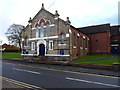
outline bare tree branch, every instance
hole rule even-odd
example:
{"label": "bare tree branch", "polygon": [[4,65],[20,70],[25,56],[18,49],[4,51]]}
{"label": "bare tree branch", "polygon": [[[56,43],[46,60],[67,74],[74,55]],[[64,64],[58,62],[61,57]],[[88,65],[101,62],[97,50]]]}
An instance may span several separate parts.
{"label": "bare tree branch", "polygon": [[8,40],[11,44],[16,43],[18,43],[20,48],[20,52],[21,50],[21,46],[22,48],[21,44],[22,40],[21,42],[22,38],[22,34],[24,27],[23,25],[16,24],[12,24],[8,29],[6,33],[5,33],[7,36]]}

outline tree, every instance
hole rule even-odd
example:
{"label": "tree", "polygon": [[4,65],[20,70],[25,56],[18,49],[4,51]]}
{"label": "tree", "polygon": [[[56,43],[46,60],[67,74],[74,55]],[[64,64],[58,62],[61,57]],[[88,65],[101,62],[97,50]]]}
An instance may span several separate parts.
{"label": "tree", "polygon": [[10,43],[11,44],[18,44],[20,49],[20,53],[22,49],[21,42],[22,44],[22,33],[24,29],[24,26],[22,25],[16,24],[12,24],[8,29],[6,33],[5,33],[7,36],[8,40]]}

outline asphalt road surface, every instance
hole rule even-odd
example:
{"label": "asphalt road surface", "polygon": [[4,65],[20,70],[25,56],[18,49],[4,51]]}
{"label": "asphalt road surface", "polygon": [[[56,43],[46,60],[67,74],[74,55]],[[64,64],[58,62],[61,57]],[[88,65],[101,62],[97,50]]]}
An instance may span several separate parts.
{"label": "asphalt road surface", "polygon": [[118,90],[120,89],[120,78],[113,76],[108,76],[93,74],[78,72],[66,70],[62,70],[53,68],[45,67],[43,66],[47,66],[45,64],[43,65],[27,63],[27,64],[19,62],[17,62],[3,61],[2,66],[2,78],[10,83],[17,85],[22,88],[38,88],[42,89],[57,88],[100,88],[113,89],[111,88]]}

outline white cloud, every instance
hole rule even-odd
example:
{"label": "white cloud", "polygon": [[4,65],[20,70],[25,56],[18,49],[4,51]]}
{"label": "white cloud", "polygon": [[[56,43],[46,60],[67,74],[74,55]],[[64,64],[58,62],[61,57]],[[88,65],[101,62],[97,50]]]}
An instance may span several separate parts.
{"label": "white cloud", "polygon": [[29,17],[31,17],[33,18],[37,12],[41,9],[41,4],[44,3],[45,5],[45,9],[53,13],[55,13],[55,10],[58,10],[59,15],[60,13],[60,18],[66,20],[66,17],[70,17],[72,24],[73,25],[77,27],[85,26],[95,24],[109,23],[108,22],[112,24],[117,24],[117,18],[118,1],[120,0],[0,0],[0,32],[2,32],[0,35],[1,36],[5,38],[5,36],[4,34],[9,26],[14,23],[18,24],[27,25]]}

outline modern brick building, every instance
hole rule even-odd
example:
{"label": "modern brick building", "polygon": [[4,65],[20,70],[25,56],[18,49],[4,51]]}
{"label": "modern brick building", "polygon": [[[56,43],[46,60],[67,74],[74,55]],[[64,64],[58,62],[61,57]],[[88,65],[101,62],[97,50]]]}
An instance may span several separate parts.
{"label": "modern brick building", "polygon": [[120,54],[120,25],[115,25],[117,26],[111,26],[111,32],[110,30],[111,34],[111,53],[114,54]]}
{"label": "modern brick building", "polygon": [[[43,3],[42,6],[41,10],[37,13],[33,19],[30,18],[29,23],[25,28],[23,33],[22,46],[22,55],[28,57],[45,57],[46,60],[71,60],[90,54],[111,54],[111,50],[114,54],[118,53],[117,54],[119,53],[120,45],[120,39],[119,28],[120,26],[112,26],[111,28],[110,24],[105,24],[92,26],[77,28],[73,27],[75,26],[70,25],[71,23],[68,16],[65,21],[59,18],[59,15],[57,11],[53,14],[46,10],[45,9]],[[116,48],[117,46],[117,50]]]}
{"label": "modern brick building", "polygon": [[84,33],[88,36],[90,40],[89,47],[90,47],[89,50],[90,48],[89,52],[90,50],[89,54],[119,54],[120,52],[120,28],[119,30],[120,26],[120,25],[112,26],[109,25],[111,24],[103,24],[99,25],[91,26],[86,27],[78,28],[80,31]]}
{"label": "modern brick building", "polygon": [[22,44],[23,50],[22,55],[25,56],[34,56],[36,57],[43,56],[48,60],[71,60],[77,58],[81,56],[84,56],[88,54],[88,49],[89,51],[88,44],[89,40],[88,36],[82,33],[71,25],[70,24],[69,17],[67,17],[66,21],[63,20],[59,18],[59,15],[57,11],[53,14],[46,10],[45,9],[43,4],[41,10],[37,13],[33,19],[30,18],[29,23],[30,24],[26,26],[23,33],[23,40]]}
{"label": "modern brick building", "polygon": [[110,43],[111,45],[110,40],[110,24],[104,24],[102,25],[98,25],[85,27],[79,28],[78,29],[82,32],[89,36],[90,40],[90,45],[89,43],[90,50],[89,54],[110,54],[111,52],[111,50]]}

